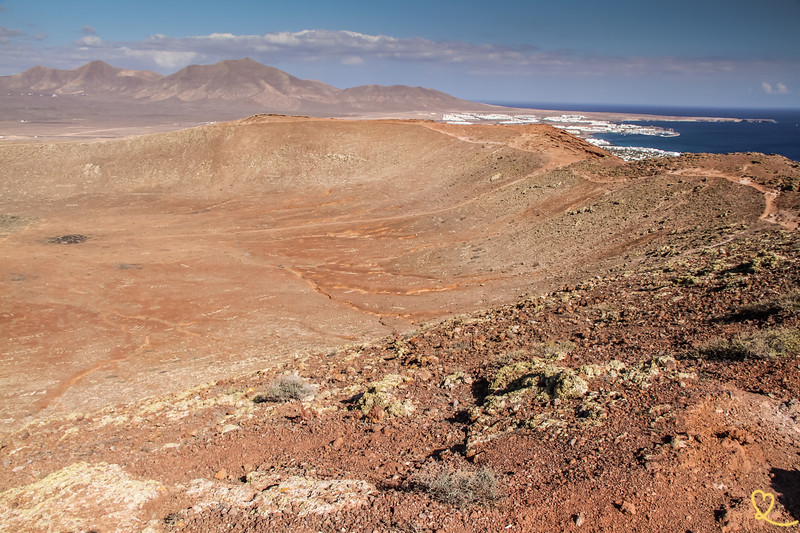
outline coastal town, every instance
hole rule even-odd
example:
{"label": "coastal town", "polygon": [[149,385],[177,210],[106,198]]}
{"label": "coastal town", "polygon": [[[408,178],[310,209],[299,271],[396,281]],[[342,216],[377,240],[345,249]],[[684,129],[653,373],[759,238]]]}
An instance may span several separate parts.
{"label": "coastal town", "polygon": [[623,122],[617,123],[606,120],[593,119],[583,115],[573,114],[565,114],[553,116],[549,116],[530,114],[511,114],[493,113],[489,114],[477,113],[448,113],[442,115],[442,121],[451,124],[467,125],[472,124],[504,124],[502,125],[545,123],[584,138],[589,142],[604,149],[625,160],[637,160],[655,157],[663,157],[680,155],[679,151],[675,152],[646,147],[639,147],[617,146],[604,139],[593,137],[598,134],[641,135],[663,137],[675,137],[680,135],[674,129],[645,125],[640,125]]}

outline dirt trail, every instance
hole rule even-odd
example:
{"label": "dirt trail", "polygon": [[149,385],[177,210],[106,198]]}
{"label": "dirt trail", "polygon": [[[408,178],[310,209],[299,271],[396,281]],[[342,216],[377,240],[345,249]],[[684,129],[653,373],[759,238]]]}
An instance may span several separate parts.
{"label": "dirt trail", "polygon": [[[798,223],[796,214],[790,211],[784,210],[779,207],[777,201],[780,195],[780,191],[765,186],[754,181],[750,177],[732,175],[721,171],[696,167],[690,167],[671,172],[669,174],[681,176],[694,175],[721,178],[733,183],[750,187],[758,191],[764,195],[765,205],[764,211],[759,218],[769,223],[779,225],[788,230],[792,231],[798,228]],[[747,172],[747,164],[742,169],[742,173]]]}

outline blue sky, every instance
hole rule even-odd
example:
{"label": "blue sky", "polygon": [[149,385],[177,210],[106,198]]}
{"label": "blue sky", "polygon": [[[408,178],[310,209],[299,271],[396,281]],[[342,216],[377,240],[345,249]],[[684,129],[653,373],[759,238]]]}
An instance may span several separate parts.
{"label": "blue sky", "polygon": [[524,0],[402,0],[300,0],[288,1],[123,0],[0,0],[0,75],[8,75],[39,65],[70,70],[97,58],[118,67],[149,70],[168,74],[190,64],[209,64],[225,59],[249,57],[302,78],[316,79],[341,88],[371,83],[416,85],[435,88],[466,99],[497,102],[542,102],[749,107],[800,107],[800,0],[637,0]]}

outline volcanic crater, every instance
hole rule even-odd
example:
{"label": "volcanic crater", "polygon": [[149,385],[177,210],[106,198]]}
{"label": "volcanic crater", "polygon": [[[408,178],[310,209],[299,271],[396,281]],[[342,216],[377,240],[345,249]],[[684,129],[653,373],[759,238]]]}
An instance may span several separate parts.
{"label": "volcanic crater", "polygon": [[[628,164],[581,139],[545,125],[466,126],[409,120],[361,121],[262,115],[178,131],[95,142],[0,144],[0,273],[2,346],[0,350],[0,419],[7,443],[29,441],[32,427],[68,438],[64,423],[88,424],[142,402],[183,391],[241,386],[252,372],[306,371],[330,388],[323,401],[338,403],[342,414],[325,429],[315,426],[324,414],[303,403],[278,408],[280,442],[308,461],[296,431],[325,440],[320,473],[328,490],[344,490],[352,501],[387,511],[399,497],[414,512],[429,512],[441,530],[469,530],[469,513],[454,517],[420,502],[409,470],[456,455],[506,472],[508,504],[472,512],[496,525],[515,515],[524,527],[533,527],[542,513],[519,514],[539,494],[522,480],[509,452],[512,439],[532,439],[529,453],[547,453],[532,426],[518,423],[490,446],[478,423],[507,427],[487,405],[512,389],[491,388],[503,366],[538,342],[563,341],[569,362],[605,364],[614,349],[640,374],[645,360],[701,342],[713,325],[690,329],[684,318],[697,312],[700,323],[721,310],[704,304],[716,293],[701,280],[723,275],[727,248],[762,265],[780,263],[785,280],[795,280],[793,241],[798,220],[798,164],[780,156],[692,154]],[[358,397],[336,388],[354,379],[358,383],[392,372],[391,387],[407,387],[406,400],[431,406],[406,427],[419,439],[420,428],[432,424],[446,435],[422,456],[387,448],[350,469],[373,485],[340,479],[328,441],[364,449],[397,438],[398,446],[413,437],[379,412],[353,417]],[[210,530],[232,527],[335,527],[410,527],[416,516],[399,513],[396,522],[364,522],[348,508],[328,522],[297,522],[305,514],[288,513],[259,522],[235,511],[191,515],[186,495],[159,500],[155,487],[95,463],[77,471],[109,475],[143,493],[158,527]],[[252,489],[267,472],[249,452],[221,459],[207,449],[190,459],[188,450],[205,430],[167,425],[146,439],[138,433],[154,414],[125,430],[141,450],[131,452],[132,476],[155,476],[142,453],[178,448],[181,464],[202,460],[214,464],[200,474],[214,480],[188,491],[206,495],[244,480]],[[34,472],[7,455],[8,486],[34,491],[44,475],[76,475],[61,454]],[[666,376],[662,393],[676,406],[691,379],[678,371],[672,358],[647,363]],[[672,437],[655,421],[649,430],[637,417],[635,443]],[[183,488],[192,474],[167,468],[160,483]],[[554,530],[584,521],[559,510],[543,530]],[[554,432],[548,440],[566,459],[572,446],[591,446],[578,434],[567,448]],[[752,292],[783,281],[766,276],[746,286],[748,300],[766,297]],[[755,255],[753,241],[770,242],[783,260]],[[623,424],[617,435],[624,457],[645,453],[626,441]],[[618,501],[611,511],[627,518],[637,513],[629,500]],[[259,489],[262,499],[288,480],[279,476]],[[597,527],[621,527],[619,519],[593,515]],[[729,371],[709,363],[701,370],[730,381]],[[150,445],[174,429],[177,446]],[[656,272],[682,275],[653,289]],[[715,412],[712,405],[695,402],[691,417]],[[411,454],[389,468],[379,454]],[[673,318],[676,326],[659,334],[653,324]],[[730,524],[744,520],[730,497]],[[452,398],[432,384],[450,378]],[[548,406],[570,405],[573,392],[565,393]],[[15,512],[0,505],[8,524],[18,524]],[[246,426],[231,409],[216,415]],[[573,413],[609,411],[607,406],[585,406]],[[630,370],[627,384],[650,380]],[[757,401],[737,392],[728,403]],[[628,496],[653,503],[643,489]],[[632,485],[646,487],[641,467]],[[234,427],[207,438],[229,439]],[[631,402],[655,402],[636,391]],[[708,445],[708,430],[691,442]],[[558,493],[576,507],[576,493]],[[785,386],[797,393],[796,375]],[[701,385],[711,403],[713,386]],[[56,445],[41,436],[42,450]],[[374,486],[390,492],[375,497]],[[697,523],[713,523],[713,514]]]}

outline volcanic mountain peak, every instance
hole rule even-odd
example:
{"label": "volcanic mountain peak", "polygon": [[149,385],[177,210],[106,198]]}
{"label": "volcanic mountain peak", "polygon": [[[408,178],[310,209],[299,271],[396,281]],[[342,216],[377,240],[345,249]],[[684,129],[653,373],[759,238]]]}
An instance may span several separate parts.
{"label": "volcanic mountain peak", "polygon": [[5,77],[0,77],[0,88],[22,92],[33,91],[46,91],[55,94],[80,94],[85,92],[94,94],[115,93],[126,93],[138,89],[144,84],[160,79],[161,75],[148,71],[139,71],[116,68],[100,60],[96,60],[72,70],[55,69],[41,66],[36,66],[21,73]]}
{"label": "volcanic mountain peak", "polygon": [[230,82],[241,81],[266,80],[280,82],[292,77],[278,69],[261,64],[249,58],[235,60],[226,60],[210,65],[190,65],[166,77],[165,80],[183,80],[198,83],[205,83],[212,80],[221,79]]}
{"label": "volcanic mountain peak", "polygon": [[112,66],[101,60],[94,60],[74,70],[74,72],[78,73],[83,76],[89,76],[101,78],[108,78],[113,77],[121,70]]}
{"label": "volcanic mountain peak", "polygon": [[342,95],[351,102],[363,105],[381,105],[391,107],[413,106],[419,109],[432,109],[441,110],[453,106],[454,100],[458,101],[451,96],[438,90],[419,87],[413,87],[401,85],[384,86],[378,85],[365,85],[342,90]]}
{"label": "volcanic mountain peak", "polygon": [[150,71],[143,71],[113,67],[107,63],[101,60],[95,60],[69,72],[74,72],[80,75],[84,79],[88,79],[111,82],[123,78],[138,78],[142,80],[153,81],[163,78],[163,75]]}
{"label": "volcanic mountain peak", "polygon": [[[464,101],[434,90],[419,87],[370,85],[342,90],[319,81],[300,79],[276,68],[264,65],[250,58],[223,61],[210,65],[190,65],[168,76],[162,76],[153,72],[120,69],[98,60],[73,70],[64,70],[36,67],[15,75],[0,77],[0,91],[11,93],[49,93],[59,95],[83,94],[106,100],[110,97],[115,99],[116,112],[124,112],[128,106],[168,100],[178,106],[173,111],[179,111],[183,103],[213,102],[214,109],[205,108],[204,113],[222,112],[229,118],[262,112],[293,113],[299,112],[321,115],[333,115],[357,112],[402,112],[435,109],[442,111],[487,108],[491,107]],[[205,116],[205,120],[216,120],[221,117]],[[142,113],[138,109],[129,111],[137,116]],[[9,102],[9,109],[17,108],[16,104]],[[52,109],[48,108],[48,112],[52,119]]]}
{"label": "volcanic mountain peak", "polygon": [[162,79],[144,92],[137,95],[157,100],[175,97],[183,101],[194,101],[204,99],[220,99],[224,101],[247,100],[264,105],[276,105],[288,110],[295,110],[302,106],[301,100],[335,102],[335,96],[341,91],[321,82],[299,79],[281,70],[261,64],[249,58],[222,61],[212,65],[191,65]]}

